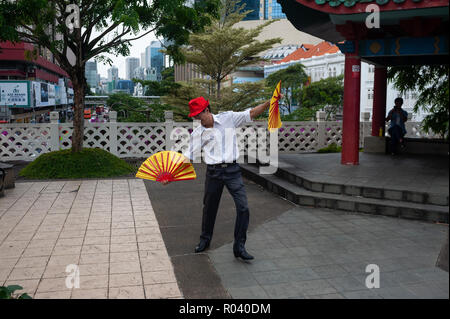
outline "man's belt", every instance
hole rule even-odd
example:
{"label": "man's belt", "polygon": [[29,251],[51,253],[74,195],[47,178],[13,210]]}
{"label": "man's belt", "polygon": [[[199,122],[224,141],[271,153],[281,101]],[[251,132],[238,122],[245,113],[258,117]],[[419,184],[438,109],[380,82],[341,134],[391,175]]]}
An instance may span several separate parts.
{"label": "man's belt", "polygon": [[224,168],[237,164],[237,162],[236,161],[232,161],[234,162],[226,163],[212,164],[208,164],[208,167],[217,168]]}

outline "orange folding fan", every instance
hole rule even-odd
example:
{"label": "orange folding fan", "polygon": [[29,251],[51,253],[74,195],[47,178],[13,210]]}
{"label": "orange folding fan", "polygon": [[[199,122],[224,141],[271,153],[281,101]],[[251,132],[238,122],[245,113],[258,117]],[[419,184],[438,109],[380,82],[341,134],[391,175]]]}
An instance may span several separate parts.
{"label": "orange folding fan", "polygon": [[280,80],[275,89],[272,97],[270,103],[269,113],[268,126],[269,131],[272,131],[282,126],[282,124],[280,116],[279,105],[279,101],[281,92],[281,80]]}
{"label": "orange folding fan", "polygon": [[167,181],[171,182],[175,181],[196,179],[196,174],[193,165],[190,163],[184,163],[185,159],[185,156],[179,153],[172,151],[162,151],[151,156],[143,162],[137,172],[136,177],[144,179],[162,182]]}

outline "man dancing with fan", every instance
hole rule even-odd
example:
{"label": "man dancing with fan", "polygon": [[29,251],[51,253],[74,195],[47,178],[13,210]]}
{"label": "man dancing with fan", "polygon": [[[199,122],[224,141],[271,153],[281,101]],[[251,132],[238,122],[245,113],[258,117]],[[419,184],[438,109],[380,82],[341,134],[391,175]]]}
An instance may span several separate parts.
{"label": "man dancing with fan", "polygon": [[254,259],[245,249],[246,235],[249,223],[249,211],[246,193],[238,162],[239,152],[235,129],[244,124],[250,122],[270,107],[270,100],[251,109],[241,112],[228,111],[216,115],[211,113],[209,102],[202,97],[198,97],[189,102],[190,112],[189,116],[201,121],[201,125],[196,128],[191,134],[190,147],[184,155],[192,161],[199,152],[204,150],[204,160],[207,165],[202,223],[202,230],[199,243],[195,248],[195,253],[200,253],[209,247],[212,238],[215,221],[224,186],[226,186],[234,200],[237,214],[235,223],[233,253],[236,258],[240,258],[246,261]]}

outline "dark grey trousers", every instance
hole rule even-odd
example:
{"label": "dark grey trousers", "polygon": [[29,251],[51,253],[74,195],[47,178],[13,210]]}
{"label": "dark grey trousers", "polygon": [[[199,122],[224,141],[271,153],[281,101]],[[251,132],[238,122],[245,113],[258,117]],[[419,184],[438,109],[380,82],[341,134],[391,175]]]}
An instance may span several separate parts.
{"label": "dark grey trousers", "polygon": [[246,235],[249,223],[249,212],[246,193],[241,174],[241,170],[239,164],[234,164],[225,168],[208,166],[206,174],[203,214],[202,223],[202,232],[200,238],[209,242],[212,238],[214,226],[224,186],[226,186],[234,200],[237,214],[236,218],[234,234],[234,250],[239,251],[244,247],[246,240]]}

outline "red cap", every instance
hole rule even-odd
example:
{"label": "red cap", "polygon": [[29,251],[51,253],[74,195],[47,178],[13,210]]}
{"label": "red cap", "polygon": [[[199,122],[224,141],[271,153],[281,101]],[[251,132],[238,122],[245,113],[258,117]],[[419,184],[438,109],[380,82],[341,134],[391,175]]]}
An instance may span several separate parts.
{"label": "red cap", "polygon": [[202,112],[209,104],[209,101],[204,99],[202,96],[191,100],[190,100],[189,104],[190,114],[187,116],[191,117],[195,116]]}

